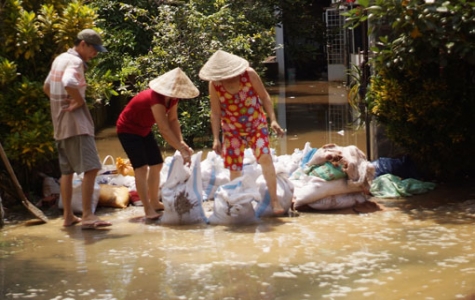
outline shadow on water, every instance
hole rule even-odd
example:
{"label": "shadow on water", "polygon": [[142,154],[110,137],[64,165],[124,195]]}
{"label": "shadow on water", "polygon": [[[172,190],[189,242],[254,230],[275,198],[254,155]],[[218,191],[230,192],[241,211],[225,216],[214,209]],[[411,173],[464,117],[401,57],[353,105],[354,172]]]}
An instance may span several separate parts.
{"label": "shadow on water", "polygon": [[[101,217],[112,222],[113,226],[107,230],[86,231],[77,226],[63,229],[59,213],[46,224],[35,226],[19,224],[4,227],[0,233],[0,299],[269,299],[473,299],[475,288],[475,241],[473,234],[475,211],[468,205],[460,206],[463,199],[473,199],[474,194],[460,194],[451,202],[450,189],[442,187],[439,191],[406,199],[376,200],[388,208],[374,213],[351,214],[302,212],[299,217],[263,219],[261,223],[247,226],[213,226],[204,224],[181,226],[163,226],[159,224],[145,225],[142,207],[129,207],[125,209],[97,209]],[[278,120],[282,127],[287,129],[287,137],[273,140],[277,155],[290,154],[296,149],[302,149],[307,141],[317,148],[327,143],[335,143],[342,146],[355,145],[365,152],[365,133],[348,127],[353,115],[347,106],[345,87],[336,83],[316,82],[297,82],[293,85],[271,87],[269,91],[276,103]],[[100,155],[125,156],[112,128],[99,133],[97,143]],[[442,204],[433,198],[445,200]]]}

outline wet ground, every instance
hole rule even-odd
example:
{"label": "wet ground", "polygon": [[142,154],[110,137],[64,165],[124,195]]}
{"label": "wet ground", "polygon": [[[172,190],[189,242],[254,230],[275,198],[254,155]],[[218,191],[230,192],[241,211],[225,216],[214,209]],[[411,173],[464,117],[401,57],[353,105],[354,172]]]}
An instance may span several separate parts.
{"label": "wet ground", "polygon": [[[84,231],[78,226],[66,229],[61,227],[62,219],[53,211],[47,212],[50,218],[48,223],[39,225],[33,221],[9,224],[1,231],[0,270],[0,289],[3,299],[337,299],[474,299],[475,287],[475,241],[473,234],[475,224],[475,189],[464,185],[455,194],[452,187],[441,186],[428,194],[401,199],[370,199],[381,206],[381,211],[357,214],[349,210],[323,213],[301,212],[300,216],[265,219],[258,225],[233,227],[208,225],[168,226],[144,223],[140,206],[121,209],[99,208],[98,214],[115,224],[111,229],[98,231]],[[212,202],[205,202],[207,214],[212,211]]]}
{"label": "wet ground", "polygon": [[[440,183],[431,193],[399,199],[369,199],[373,209],[351,209],[325,212],[303,211],[298,217],[264,218],[260,224],[245,226],[214,226],[205,224],[182,226],[168,226],[144,223],[142,208],[130,206],[125,209],[98,208],[97,213],[114,224],[110,229],[87,231],[79,227],[63,228],[60,213],[55,207],[45,210],[50,222],[41,224],[29,215],[7,215],[7,224],[0,232],[0,299],[310,299],[475,299],[475,182],[470,180],[455,186]],[[309,142],[316,148],[330,141],[343,146],[353,144],[365,151],[364,131],[347,129],[348,111],[344,109],[344,89],[335,85],[328,88],[318,82],[309,82],[287,88],[284,97],[277,100],[285,104],[285,112],[280,110],[279,121],[287,130],[287,138],[273,141],[278,154],[289,153]],[[98,147],[102,158],[109,154],[115,156],[123,155],[111,128],[98,134]],[[213,201],[203,203],[207,215],[213,210]]]}

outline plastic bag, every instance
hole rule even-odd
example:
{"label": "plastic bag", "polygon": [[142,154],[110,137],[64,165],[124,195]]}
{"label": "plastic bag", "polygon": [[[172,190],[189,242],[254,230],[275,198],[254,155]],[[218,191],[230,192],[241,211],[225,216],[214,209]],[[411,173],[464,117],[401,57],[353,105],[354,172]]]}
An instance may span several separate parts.
{"label": "plastic bag", "polygon": [[131,190],[135,191],[136,189],[135,177],[133,176],[124,176],[120,174],[113,177],[111,177],[108,183],[108,184],[118,186],[122,186],[126,187],[130,190]]}
{"label": "plastic bag", "polygon": [[98,173],[96,177],[96,182],[99,184],[110,184],[110,182],[113,178],[117,176],[117,167],[114,159],[111,155],[107,155],[103,160],[101,169]]}
{"label": "plastic bag", "polygon": [[330,162],[325,162],[324,164],[320,165],[314,165],[308,166],[304,168],[304,171],[307,175],[319,177],[327,181],[339,179],[347,177],[346,173],[341,169],[341,166],[336,166],[334,165]]}
{"label": "plastic bag", "polygon": [[[102,175],[117,174],[117,167],[114,159],[111,155],[107,155],[104,159],[102,163],[102,167],[98,174],[98,175]],[[107,163],[109,159],[112,163],[107,164]]]}
{"label": "plastic bag", "polygon": [[117,173],[122,175],[125,176],[134,176],[134,170],[131,164],[129,159],[124,159],[120,157],[117,157],[116,160],[116,165]]}
{"label": "plastic bag", "polygon": [[318,150],[317,148],[312,148],[310,143],[308,142],[304,145],[304,149],[302,151],[302,157],[299,166],[300,168],[304,168],[311,160],[315,154]]}
{"label": "plastic bag", "polygon": [[352,145],[341,147],[335,144],[326,144],[316,151],[313,156],[307,164],[308,166],[315,165],[321,165],[328,161],[332,163],[339,164],[348,177],[348,185],[359,186],[367,190],[371,189],[369,188],[374,177],[375,171],[374,165],[366,160],[366,155],[359,149],[356,146]]}
{"label": "plastic bag", "polygon": [[[277,193],[278,201],[283,208],[286,214],[291,207],[294,190],[294,184],[289,180],[287,175],[284,171],[276,174],[277,186]],[[268,191],[266,182],[264,177],[262,175],[257,179],[256,183],[259,187],[260,192],[262,197],[260,201],[254,201],[253,205],[255,212],[256,217],[270,217],[274,216],[274,214],[270,199],[270,196]]]}
{"label": "plastic bag", "polygon": [[411,196],[417,194],[422,194],[434,189],[436,186],[436,184],[431,182],[426,182],[420,181],[416,179],[408,178],[403,180],[399,177],[391,174],[387,174],[379,176],[375,179],[372,184],[370,189],[370,193],[374,196],[380,198],[394,198]]}
{"label": "plastic bag", "polygon": [[362,192],[362,188],[348,183],[347,179],[339,179],[330,181],[326,181],[318,177],[310,176],[303,174],[302,173],[298,180],[291,180],[295,187],[293,199],[295,209],[296,208],[330,196],[358,192]]}
{"label": "plastic bag", "polygon": [[167,180],[162,187],[161,196],[165,208],[161,220],[161,224],[174,225],[194,224],[201,223],[206,223],[207,219],[202,206],[202,185],[200,164],[202,152],[201,151],[191,156],[191,166],[184,165],[182,157],[177,150],[174,155]]}
{"label": "plastic bag", "polygon": [[259,222],[259,219],[255,216],[255,212],[251,201],[261,201],[261,195],[255,181],[253,176],[243,175],[226,184],[219,187],[215,196],[213,211],[208,219],[210,225],[236,225],[253,224]]}
{"label": "plastic bag", "polygon": [[229,182],[230,173],[229,170],[224,168],[224,164],[223,159],[219,156],[213,151],[207,153],[207,158],[201,162],[201,167],[203,190],[203,201],[210,200],[214,199],[215,194],[219,186]]}
{"label": "plastic bag", "polygon": [[43,197],[48,197],[52,195],[59,195],[60,193],[60,186],[58,180],[52,177],[44,177],[43,182],[42,189],[43,193]]}
{"label": "plastic bag", "polygon": [[416,179],[421,178],[414,163],[408,156],[404,156],[400,158],[393,158],[381,157],[376,160],[371,161],[375,168],[375,177],[379,177],[379,176],[387,174],[391,174],[402,178],[403,179],[408,178],[412,178]]}
{"label": "plastic bag", "polygon": [[167,156],[164,160],[162,168],[160,172],[160,187],[162,187],[165,182],[166,182],[170,172],[170,168],[174,159],[174,157],[172,156]]}
{"label": "plastic bag", "polygon": [[[74,213],[82,213],[82,177],[75,173],[73,177],[73,182],[72,199],[71,203],[72,209]],[[92,198],[92,202],[91,204],[93,214],[97,207],[99,199],[100,187],[96,181],[94,188]],[[58,208],[63,209],[63,207],[61,195],[58,202]]]}

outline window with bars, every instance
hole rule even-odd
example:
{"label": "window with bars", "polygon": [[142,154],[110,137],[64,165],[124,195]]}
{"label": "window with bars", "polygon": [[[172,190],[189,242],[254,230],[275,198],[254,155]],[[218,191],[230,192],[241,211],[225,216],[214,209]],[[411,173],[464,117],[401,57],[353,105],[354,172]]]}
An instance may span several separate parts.
{"label": "window with bars", "polygon": [[346,32],[344,28],[344,23],[345,19],[341,14],[342,10],[337,8],[330,8],[325,11],[325,19],[327,31],[327,56],[328,64],[345,64],[346,40]]}

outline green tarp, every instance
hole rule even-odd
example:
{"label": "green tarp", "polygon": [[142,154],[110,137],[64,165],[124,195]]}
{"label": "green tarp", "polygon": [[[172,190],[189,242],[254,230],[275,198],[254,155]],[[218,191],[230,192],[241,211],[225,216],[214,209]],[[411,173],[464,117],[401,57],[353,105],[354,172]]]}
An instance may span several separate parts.
{"label": "green tarp", "polygon": [[425,182],[418,180],[410,178],[404,179],[403,180],[399,177],[391,174],[386,174],[378,177],[374,179],[371,185],[370,192],[373,196],[380,198],[392,198],[405,197],[414,195],[418,194],[422,194],[434,189],[436,186],[436,184],[431,182]]}

